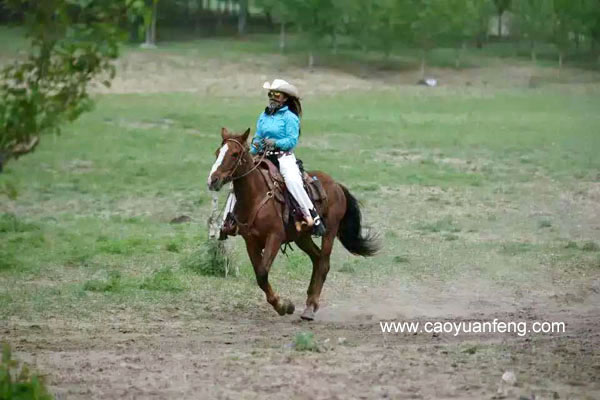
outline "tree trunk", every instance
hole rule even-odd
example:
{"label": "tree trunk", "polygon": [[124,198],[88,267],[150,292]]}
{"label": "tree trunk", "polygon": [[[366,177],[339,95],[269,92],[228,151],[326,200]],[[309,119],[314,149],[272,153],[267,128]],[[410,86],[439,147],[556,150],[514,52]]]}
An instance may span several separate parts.
{"label": "tree trunk", "polygon": [[156,33],[157,13],[157,8],[158,0],[154,0],[153,3],[152,17],[151,30],[151,41],[153,45],[156,45]]}
{"label": "tree trunk", "polygon": [[421,63],[420,68],[421,80],[424,80],[425,78],[425,63],[426,65],[425,54],[426,54],[425,50],[422,50],[421,53]]}
{"label": "tree trunk", "polygon": [[270,11],[266,11],[265,14],[266,21],[270,31],[273,31],[274,27],[273,26],[273,19]]}
{"label": "tree trunk", "polygon": [[158,0],[153,0],[153,2],[150,22],[145,27],[145,41],[141,47],[146,48],[152,48],[156,47],[156,28],[157,10],[157,6]]}
{"label": "tree trunk", "polygon": [[246,32],[247,19],[248,11],[248,0],[239,0],[239,4],[238,25],[238,34],[243,36]]}
{"label": "tree trunk", "polygon": [[338,45],[337,34],[335,30],[334,30],[332,34],[332,51],[334,55],[337,55],[338,49]]}
{"label": "tree trunk", "polygon": [[281,52],[283,52],[285,51],[286,43],[286,34],[285,25],[286,27],[285,21],[282,20],[280,26],[280,30],[279,47]]}
{"label": "tree trunk", "polygon": [[499,12],[498,15],[498,36],[500,40],[502,37],[502,12]]}
{"label": "tree trunk", "polygon": [[518,57],[519,51],[521,44],[521,39],[520,35],[516,35],[518,36],[513,40],[512,41],[513,57],[516,58]]}
{"label": "tree trunk", "polygon": [[216,13],[217,11],[216,31],[219,35],[222,31],[223,25],[223,17],[225,5],[225,3],[221,1],[217,1],[216,6],[217,8]]}
{"label": "tree trunk", "polygon": [[150,26],[146,28],[145,37],[145,42],[144,44],[149,47],[153,45],[151,39],[152,35],[151,34],[151,30]]}
{"label": "tree trunk", "polygon": [[560,77],[561,72],[563,64],[563,51],[561,50],[559,50],[559,55],[558,62],[559,66],[558,75]]}
{"label": "tree trunk", "polygon": [[309,52],[308,63],[308,67],[312,72],[314,65],[314,58],[313,51],[311,50]]}
{"label": "tree trunk", "polygon": [[531,60],[535,65],[537,61],[537,57],[535,43],[533,40],[531,43]]}
{"label": "tree trunk", "polygon": [[456,49],[456,54],[455,65],[456,69],[459,69],[461,65],[462,56],[466,48],[466,42],[463,40],[461,44],[461,47]]}
{"label": "tree trunk", "polygon": [[559,68],[562,69],[563,63],[563,52],[561,52],[563,51],[559,52]]}

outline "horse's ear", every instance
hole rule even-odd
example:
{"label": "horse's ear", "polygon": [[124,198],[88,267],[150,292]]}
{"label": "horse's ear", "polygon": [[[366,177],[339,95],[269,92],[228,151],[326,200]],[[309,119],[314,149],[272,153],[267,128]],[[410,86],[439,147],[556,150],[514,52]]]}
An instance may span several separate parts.
{"label": "horse's ear", "polygon": [[225,139],[229,137],[230,135],[228,130],[224,127],[222,127],[221,130],[221,135],[223,139]]}
{"label": "horse's ear", "polygon": [[250,128],[249,128],[242,134],[241,138],[243,143],[247,141],[247,139],[250,133]]}

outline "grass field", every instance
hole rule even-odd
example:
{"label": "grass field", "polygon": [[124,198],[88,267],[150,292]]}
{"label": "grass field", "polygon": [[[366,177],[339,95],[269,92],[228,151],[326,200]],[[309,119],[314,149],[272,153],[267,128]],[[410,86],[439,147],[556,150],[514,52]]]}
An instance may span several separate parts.
{"label": "grass field", "polygon": [[[240,59],[170,47],[151,54],[129,49],[112,93],[97,94],[97,106],[57,137],[45,137],[35,153],[7,165],[0,182],[17,197],[0,196],[0,335],[47,376],[55,393],[71,398],[188,397],[197,392],[213,397],[278,397],[265,382],[270,382],[292,396],[326,398],[345,384],[358,396],[489,398],[496,394],[503,371],[515,370],[520,383],[507,394],[591,398],[600,395],[597,353],[598,301],[600,297],[600,93],[595,85],[555,85],[533,88],[510,81],[508,85],[446,85],[433,89],[401,84],[409,70],[367,80],[334,71],[306,73],[274,54],[253,59],[222,42],[226,50]],[[219,140],[220,126],[240,131],[253,125],[265,101],[259,88],[265,75],[287,75],[305,90],[302,138],[296,153],[309,168],[325,170],[362,200],[365,221],[380,234],[384,249],[374,259],[353,258],[337,243],[319,317],[315,324],[299,324],[296,317],[278,318],[264,300],[239,237],[228,242],[241,275],[227,278],[205,276],[190,267],[204,242],[211,199],[205,183]],[[445,337],[389,335],[382,339],[377,320],[383,319],[483,319],[567,320],[567,334],[519,337],[513,335]],[[309,259],[298,250],[277,259],[270,277],[275,288],[301,306],[310,277]],[[337,345],[323,353],[297,353],[286,347],[296,333],[311,330],[318,341],[347,337],[349,345]],[[168,81],[151,84],[152,76],[166,77],[177,91],[187,75],[203,89],[170,92]],[[235,89],[217,81],[231,71],[239,71]],[[169,224],[179,215],[191,216],[190,224]],[[541,68],[539,75],[554,73]]]}

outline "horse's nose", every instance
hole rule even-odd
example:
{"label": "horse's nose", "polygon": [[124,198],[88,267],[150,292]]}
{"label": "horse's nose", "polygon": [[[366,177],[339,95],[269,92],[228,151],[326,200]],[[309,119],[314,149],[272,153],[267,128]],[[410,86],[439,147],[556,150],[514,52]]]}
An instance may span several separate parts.
{"label": "horse's nose", "polygon": [[208,177],[207,186],[208,184],[208,189],[214,191],[219,189],[219,179],[213,175],[212,175]]}

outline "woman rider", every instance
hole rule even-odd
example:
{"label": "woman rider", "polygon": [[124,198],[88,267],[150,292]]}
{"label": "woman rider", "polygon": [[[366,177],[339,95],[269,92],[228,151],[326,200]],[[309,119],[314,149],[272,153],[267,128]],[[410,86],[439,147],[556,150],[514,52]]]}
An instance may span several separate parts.
{"label": "woman rider", "polygon": [[[268,105],[259,117],[255,134],[250,147],[250,154],[255,155],[266,151],[266,156],[276,157],[278,162],[280,171],[285,181],[288,192],[292,195],[300,207],[307,225],[318,235],[323,235],[325,230],[313,205],[304,188],[302,179],[293,150],[296,146],[300,135],[300,118],[303,114],[297,88],[282,79],[276,79],[271,83],[265,81],[263,88],[267,89],[269,101]],[[232,215],[235,203],[235,197],[232,191],[227,200],[224,216],[223,226],[221,230],[221,239],[225,239],[227,235],[235,235],[237,228]]]}

